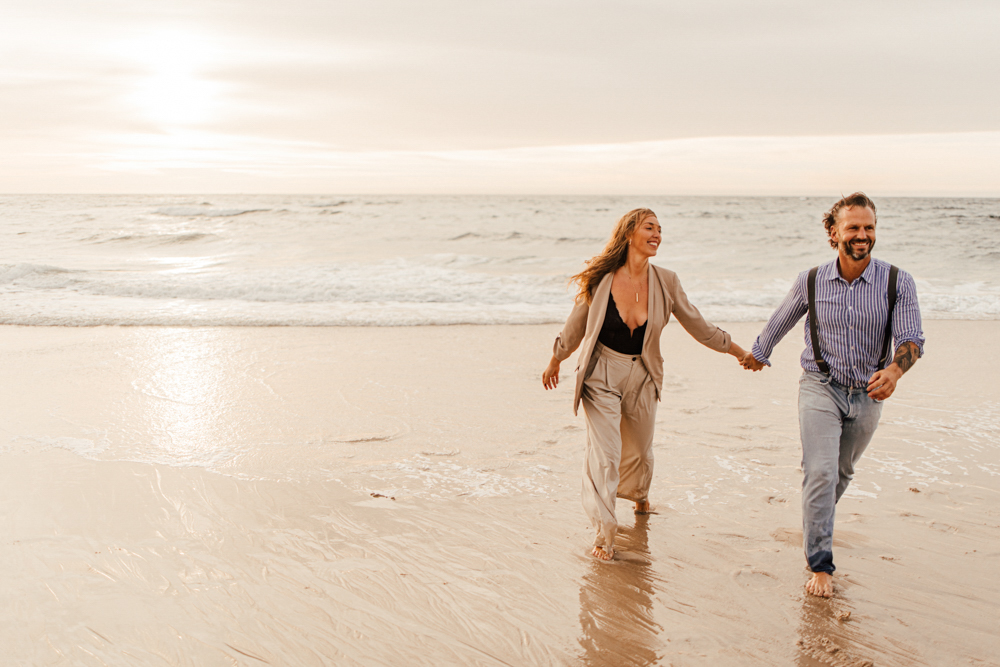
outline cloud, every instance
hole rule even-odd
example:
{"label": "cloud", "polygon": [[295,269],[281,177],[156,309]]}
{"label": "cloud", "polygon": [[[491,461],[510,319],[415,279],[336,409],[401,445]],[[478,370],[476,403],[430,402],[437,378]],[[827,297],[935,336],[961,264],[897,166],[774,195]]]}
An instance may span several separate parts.
{"label": "cloud", "polygon": [[[0,177],[20,191],[73,192],[215,192],[517,194],[689,194],[800,195],[833,194],[861,189],[877,195],[944,196],[1000,196],[993,169],[1000,160],[1000,132],[822,137],[717,137],[645,142],[454,151],[335,151],[316,143],[276,141],[192,131],[169,134],[107,136],[91,146],[91,152],[59,156],[64,172],[42,162],[26,165],[8,157],[0,159]],[[62,187],[31,188],[32,182],[58,183]],[[40,179],[42,169],[49,177]]]}
{"label": "cloud", "polygon": [[[1000,130],[1000,41],[990,32],[1000,18],[1000,4],[978,0],[803,3],[789,0],[680,2],[671,0],[486,2],[377,0],[361,3],[182,0],[167,4],[148,0],[97,0],[83,4],[60,0],[40,0],[14,8],[0,25],[0,123],[8,131],[0,140],[8,188],[36,191],[147,186],[160,191],[186,188],[368,191],[622,191],[721,191],[725,187],[779,191],[782,183],[798,191],[859,169],[832,146],[850,146],[893,172],[882,179],[895,190],[982,191],[982,176],[967,165],[981,154],[971,138],[945,150],[928,136],[971,137]],[[616,167],[611,171],[585,157],[597,154]],[[743,152],[741,141],[761,152],[759,161]],[[883,136],[881,145],[858,137]],[[418,172],[396,173],[404,163]]]}

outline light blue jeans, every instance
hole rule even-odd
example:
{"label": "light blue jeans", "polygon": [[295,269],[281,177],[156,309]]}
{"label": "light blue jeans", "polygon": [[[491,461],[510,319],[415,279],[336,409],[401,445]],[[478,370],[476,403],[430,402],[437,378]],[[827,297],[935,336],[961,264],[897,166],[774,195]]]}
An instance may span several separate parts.
{"label": "light blue jeans", "polygon": [[820,373],[806,371],[801,375],[798,401],[803,473],[803,544],[809,568],[814,572],[834,572],[832,541],[836,505],[853,478],[854,467],[871,440],[878,425],[883,404],[868,397],[865,387],[848,388]]}

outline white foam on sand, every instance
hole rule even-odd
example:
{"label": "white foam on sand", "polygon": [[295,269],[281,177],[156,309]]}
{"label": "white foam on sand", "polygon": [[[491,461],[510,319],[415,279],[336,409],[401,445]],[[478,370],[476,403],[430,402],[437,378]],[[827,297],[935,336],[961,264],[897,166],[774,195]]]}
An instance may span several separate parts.
{"label": "white foam on sand", "polygon": [[108,442],[104,440],[93,440],[84,438],[61,436],[52,437],[44,436],[22,437],[13,439],[5,445],[2,451],[26,453],[51,449],[62,449],[91,460],[100,460],[102,454],[108,450]]}
{"label": "white foam on sand", "polygon": [[431,458],[427,456],[415,456],[405,460],[368,468],[358,472],[390,485],[401,494],[427,498],[449,498],[463,496],[473,498],[496,498],[518,494],[545,495],[551,492],[550,470],[542,466],[524,467],[513,471],[509,465],[503,471],[481,466],[470,466]]}

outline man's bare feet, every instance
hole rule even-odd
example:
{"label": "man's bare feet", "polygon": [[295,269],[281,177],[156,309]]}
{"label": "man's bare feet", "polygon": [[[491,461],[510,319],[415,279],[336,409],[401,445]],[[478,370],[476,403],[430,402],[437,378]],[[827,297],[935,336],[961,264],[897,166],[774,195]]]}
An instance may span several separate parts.
{"label": "man's bare feet", "polygon": [[650,514],[654,512],[654,508],[653,507],[648,500],[644,501],[639,501],[635,503],[635,514],[640,515]]}
{"label": "man's bare feet", "polygon": [[805,585],[807,592],[815,596],[829,598],[833,596],[833,578],[829,573],[821,572],[814,572],[812,577],[809,582]]}
{"label": "man's bare feet", "polygon": [[592,552],[592,555],[601,560],[608,561],[612,560],[614,556],[614,552],[613,548],[602,547],[600,546],[595,546]]}

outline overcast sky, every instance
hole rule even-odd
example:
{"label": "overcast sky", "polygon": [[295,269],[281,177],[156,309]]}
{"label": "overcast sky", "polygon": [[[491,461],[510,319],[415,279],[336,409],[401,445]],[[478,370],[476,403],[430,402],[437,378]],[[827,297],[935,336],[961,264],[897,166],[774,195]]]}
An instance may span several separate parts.
{"label": "overcast sky", "polygon": [[1000,2],[985,0],[848,2],[697,0],[684,1],[300,0],[87,0],[0,1],[0,192],[474,192],[704,194],[822,194],[860,188],[885,194],[1000,195]]}

